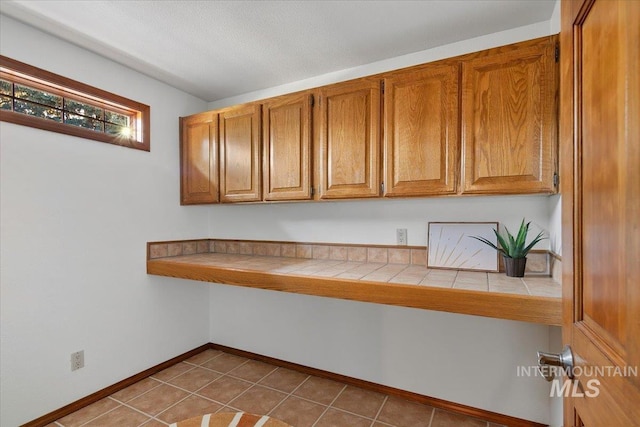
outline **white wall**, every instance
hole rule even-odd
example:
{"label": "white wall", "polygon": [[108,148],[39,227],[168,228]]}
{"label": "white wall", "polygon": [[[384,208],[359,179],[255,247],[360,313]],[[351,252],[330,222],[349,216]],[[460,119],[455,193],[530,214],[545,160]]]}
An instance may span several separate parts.
{"label": "white wall", "polygon": [[[498,220],[514,228],[523,215],[549,230],[551,205],[547,196],[455,198],[267,205],[179,207],[178,116],[356,77],[549,34],[550,23],[542,23],[249,94],[209,104],[1,15],[0,53],[151,105],[152,117],[152,150],[147,153],[8,124],[0,124],[1,385],[0,425],[18,425],[208,341],[222,344],[544,423],[548,417],[548,386],[538,378],[516,378],[514,366],[534,364],[535,350],[549,347],[549,328],[524,323],[257,290],[146,276],[144,265],[145,241],[213,237],[367,243],[393,243],[395,227],[409,228],[409,244],[424,244],[427,220]],[[69,354],[84,348],[87,367],[70,373]]]}
{"label": "white wall", "polygon": [[[396,228],[408,229],[408,244],[426,246],[427,222],[450,221],[496,221],[515,233],[523,218],[531,222],[531,233],[541,230],[549,231],[549,221],[548,196],[529,196],[477,197],[424,198],[389,200],[378,199],[355,201],[240,205],[218,205],[210,208],[210,226],[215,238],[228,238],[309,242],[373,244],[396,244]],[[535,248],[548,249],[549,240],[544,240]],[[256,224],[249,228],[246,224]]]}
{"label": "white wall", "polygon": [[[549,385],[540,378],[516,378],[517,365],[535,365],[535,351],[549,349],[549,327],[525,323],[378,305],[217,285],[211,285],[211,341],[286,360],[505,414],[545,423],[549,421]],[[296,241],[395,244],[395,228],[407,228],[410,245],[425,245],[427,221],[498,221],[514,230],[524,216],[533,222],[535,230],[550,231],[553,207],[549,196],[512,196],[508,197],[471,197],[250,205],[219,205],[210,207],[210,237]],[[546,22],[321,76],[212,103],[208,108],[217,108],[313,87],[551,34],[552,23]],[[549,239],[537,247],[549,248]]]}
{"label": "white wall", "polygon": [[[41,32],[0,15],[0,50],[1,54],[151,105],[151,149],[150,153],[5,123],[0,123],[1,229],[1,409],[0,426],[17,426],[209,341],[209,288],[201,283],[147,276],[145,270],[145,243],[151,240],[201,238],[207,234],[208,208],[179,207],[178,117],[206,109],[205,102]],[[70,353],[84,349],[86,368],[70,372]]]}
{"label": "white wall", "polygon": [[535,366],[537,350],[549,348],[549,327],[527,323],[318,297],[220,285],[211,285],[211,341],[217,343],[333,372],[480,408],[544,423],[549,419],[549,385],[540,377],[517,377],[517,366]]}

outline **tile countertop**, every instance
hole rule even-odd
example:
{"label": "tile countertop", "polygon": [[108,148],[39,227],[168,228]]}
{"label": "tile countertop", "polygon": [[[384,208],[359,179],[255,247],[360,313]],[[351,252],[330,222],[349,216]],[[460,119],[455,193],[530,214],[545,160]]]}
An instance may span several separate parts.
{"label": "tile countertop", "polygon": [[561,325],[561,286],[550,277],[532,276],[521,278],[511,278],[502,273],[493,273],[432,269],[419,265],[295,258],[218,253],[200,253],[187,255],[147,259],[147,274],[182,278],[217,283],[370,302],[540,323],[551,325]]}

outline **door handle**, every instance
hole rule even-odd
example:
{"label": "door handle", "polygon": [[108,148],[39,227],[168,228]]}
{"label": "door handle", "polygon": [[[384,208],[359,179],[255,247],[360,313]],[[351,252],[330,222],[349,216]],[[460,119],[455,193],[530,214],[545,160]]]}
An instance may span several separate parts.
{"label": "door handle", "polygon": [[538,360],[538,366],[542,374],[547,381],[551,381],[555,378],[555,374],[558,370],[552,367],[559,367],[566,373],[569,379],[574,379],[573,370],[574,363],[573,360],[573,355],[570,346],[566,345],[561,353],[548,353],[539,351],[537,352]]}

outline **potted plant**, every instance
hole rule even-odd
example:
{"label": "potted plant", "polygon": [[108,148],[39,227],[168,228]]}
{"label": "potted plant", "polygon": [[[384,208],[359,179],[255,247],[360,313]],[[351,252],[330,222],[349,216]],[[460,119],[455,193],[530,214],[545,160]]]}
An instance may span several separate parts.
{"label": "potted plant", "polygon": [[506,236],[501,235],[495,228],[493,230],[497,238],[499,246],[497,246],[492,242],[482,237],[470,236],[490,246],[495,249],[503,255],[504,263],[507,276],[514,277],[523,277],[526,264],[526,256],[536,243],[544,239],[542,231],[527,245],[526,240],[529,229],[530,222],[525,224],[525,220],[523,219],[516,237],[514,237],[505,226]]}

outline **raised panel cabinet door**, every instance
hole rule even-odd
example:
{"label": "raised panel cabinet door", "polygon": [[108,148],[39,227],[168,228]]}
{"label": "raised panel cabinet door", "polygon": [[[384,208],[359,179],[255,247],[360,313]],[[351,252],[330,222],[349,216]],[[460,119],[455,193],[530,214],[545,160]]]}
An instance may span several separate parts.
{"label": "raised panel cabinet door", "polygon": [[181,170],[181,205],[215,203],[219,201],[218,170],[218,142],[217,113],[203,113],[187,117],[180,118],[181,137],[180,142]]}
{"label": "raised panel cabinet door", "polygon": [[261,201],[261,195],[260,110],[259,103],[230,108],[219,113],[220,138],[220,172],[221,202],[238,202]]}
{"label": "raised panel cabinet door", "polygon": [[320,121],[320,198],[327,199],[376,197],[380,196],[380,119],[381,97],[380,79],[360,79],[356,81],[333,85],[321,89],[319,99]]}
{"label": "raised panel cabinet door", "polygon": [[457,164],[459,147],[458,93],[459,89],[458,63],[446,65],[431,65],[414,70],[395,74],[385,79],[384,108],[384,196],[422,196],[454,193],[456,189]]}
{"label": "raised panel cabinet door", "polygon": [[561,0],[562,27],[561,32],[562,75],[560,124],[562,156],[563,312],[563,342],[572,348],[575,366],[574,392],[564,393],[564,425],[629,427],[640,426],[640,124],[640,51],[640,2],[623,0]]}
{"label": "raised panel cabinet door", "polygon": [[555,61],[556,36],[552,36],[489,51],[486,55],[462,62],[462,109],[463,193],[551,193],[555,191],[554,176],[556,171],[557,131],[557,65]]}
{"label": "raised panel cabinet door", "polygon": [[312,95],[308,93],[289,95],[266,101],[262,104],[263,124],[263,184],[264,200],[306,200],[311,198],[311,125]]}

